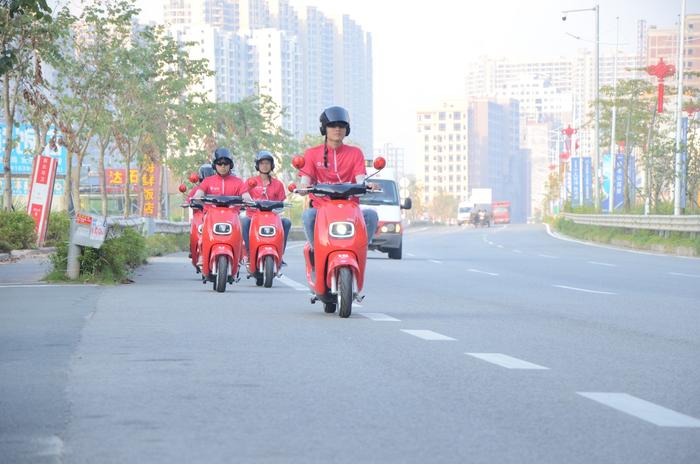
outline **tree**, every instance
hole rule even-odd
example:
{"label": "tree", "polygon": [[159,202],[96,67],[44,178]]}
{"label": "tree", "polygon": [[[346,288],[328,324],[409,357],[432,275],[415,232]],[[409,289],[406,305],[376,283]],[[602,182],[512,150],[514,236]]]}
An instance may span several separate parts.
{"label": "tree", "polygon": [[455,217],[459,203],[459,199],[453,195],[445,192],[441,188],[437,195],[433,199],[431,203],[430,209],[433,215],[441,220],[446,221]]}
{"label": "tree", "polygon": [[[14,143],[13,134],[18,109],[22,98],[35,98],[39,103],[38,90],[43,84],[40,65],[42,53],[51,54],[53,42],[65,24],[62,20],[55,24],[51,16],[52,11],[44,0],[6,0],[0,3],[0,76],[2,80],[2,103],[5,125],[5,136],[6,142],[3,155],[4,181],[3,204],[5,210],[12,209],[12,176],[10,160]],[[68,10],[63,10],[61,16],[65,16]]]}

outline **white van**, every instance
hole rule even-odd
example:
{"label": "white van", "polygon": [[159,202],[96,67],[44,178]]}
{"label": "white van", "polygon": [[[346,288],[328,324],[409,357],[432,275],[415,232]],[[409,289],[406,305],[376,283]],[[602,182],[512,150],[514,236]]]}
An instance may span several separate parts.
{"label": "white van", "polygon": [[458,204],[457,219],[457,224],[461,225],[470,223],[474,205],[473,201],[463,201]]}
{"label": "white van", "polygon": [[378,215],[378,227],[369,249],[387,253],[390,259],[402,259],[402,244],[403,226],[401,216],[401,209],[410,209],[412,205],[411,198],[406,198],[403,203],[400,203],[398,186],[395,180],[381,176],[385,172],[381,172],[367,181],[378,184],[382,191],[381,193],[369,193],[360,197],[361,208],[376,210]]}

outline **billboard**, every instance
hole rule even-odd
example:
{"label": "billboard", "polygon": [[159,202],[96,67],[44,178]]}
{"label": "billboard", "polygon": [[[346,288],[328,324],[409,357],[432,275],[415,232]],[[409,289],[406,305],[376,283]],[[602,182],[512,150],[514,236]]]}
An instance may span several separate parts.
{"label": "billboard", "polygon": [[54,190],[57,162],[55,158],[40,156],[35,159],[31,181],[27,208],[28,212],[34,220],[37,240],[37,245],[41,247],[45,238]]}
{"label": "billboard", "polygon": [[[10,158],[10,166],[12,174],[31,174],[34,156],[34,151],[36,147],[36,133],[33,127],[27,124],[21,124],[13,128],[13,147]],[[47,133],[46,140],[47,144],[42,154],[58,160],[56,175],[65,175],[66,171],[67,153],[67,149],[63,142],[63,134],[52,125]],[[5,135],[6,125],[0,122],[0,149],[3,153],[7,142]],[[4,173],[4,166],[0,162],[0,173]]]}

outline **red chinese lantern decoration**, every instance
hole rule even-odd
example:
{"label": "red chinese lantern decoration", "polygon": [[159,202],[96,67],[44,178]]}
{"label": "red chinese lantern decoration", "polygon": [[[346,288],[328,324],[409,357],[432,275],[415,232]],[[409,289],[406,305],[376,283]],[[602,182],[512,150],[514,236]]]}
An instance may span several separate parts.
{"label": "red chinese lantern decoration", "polygon": [[665,78],[671,76],[675,73],[675,66],[666,64],[661,57],[656,65],[651,65],[646,68],[646,72],[650,75],[657,77],[658,88],[657,107],[658,113],[663,113],[664,81]]}

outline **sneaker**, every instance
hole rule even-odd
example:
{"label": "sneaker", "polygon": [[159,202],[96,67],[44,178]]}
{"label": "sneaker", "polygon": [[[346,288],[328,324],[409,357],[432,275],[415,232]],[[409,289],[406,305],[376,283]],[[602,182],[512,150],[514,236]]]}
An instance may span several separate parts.
{"label": "sneaker", "polygon": [[281,264],[280,267],[284,267],[288,265],[287,264],[284,260],[281,260]]}

